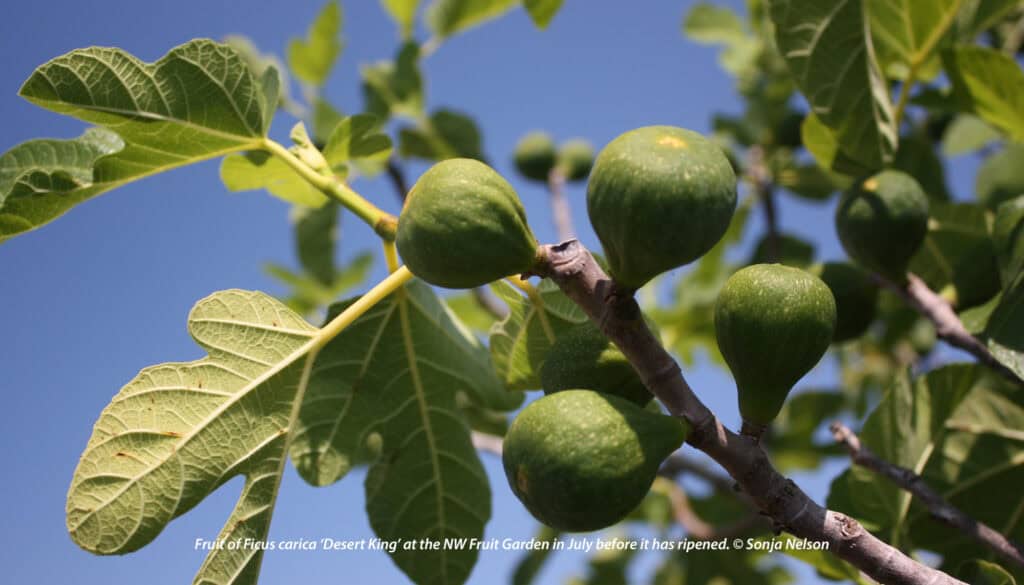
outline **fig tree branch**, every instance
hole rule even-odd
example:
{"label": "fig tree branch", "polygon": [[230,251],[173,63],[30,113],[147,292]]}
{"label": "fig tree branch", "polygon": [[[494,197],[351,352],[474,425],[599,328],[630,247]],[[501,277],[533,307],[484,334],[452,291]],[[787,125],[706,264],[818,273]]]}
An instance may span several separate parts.
{"label": "fig tree branch", "polygon": [[549,172],[547,184],[548,188],[553,220],[559,240],[564,241],[575,237],[575,231],[573,225],[570,206],[564,192],[566,180],[565,174],[556,166]]}
{"label": "fig tree branch", "polygon": [[936,331],[937,336],[949,344],[970,353],[980,362],[1017,384],[1024,383],[1015,373],[995,358],[984,344],[967,330],[949,303],[929,288],[927,284],[911,272],[907,277],[906,284],[899,286],[875,274],[876,280],[900,296],[908,304],[932,323]]}
{"label": "fig tree branch", "polygon": [[882,459],[861,443],[858,436],[851,430],[840,422],[835,422],[829,427],[836,441],[847,449],[853,463],[875,472],[911,494],[925,506],[933,517],[972,537],[1004,558],[1024,568],[1024,548],[985,524],[975,520],[951,504],[924,481],[922,477],[910,470]]}
{"label": "fig tree branch", "polygon": [[693,392],[675,361],[649,330],[632,295],[619,290],[582,244],[574,239],[560,244],[542,246],[544,258],[535,271],[539,276],[551,278],[567,296],[577,303],[626,356],[647,386],[672,414],[687,421],[692,428],[687,443],[707,454],[724,468],[775,527],[799,537],[827,543],[831,552],[879,582],[894,585],[944,585],[962,582],[912,559],[899,550],[875,537],[853,519],[841,513],[825,509],[816,503],[791,480],[779,473],[757,443],[726,428]]}

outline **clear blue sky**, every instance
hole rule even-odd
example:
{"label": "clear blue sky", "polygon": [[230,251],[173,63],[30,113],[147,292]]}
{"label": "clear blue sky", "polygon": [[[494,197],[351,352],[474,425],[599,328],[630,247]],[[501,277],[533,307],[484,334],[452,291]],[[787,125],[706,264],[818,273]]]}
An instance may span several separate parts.
{"label": "clear blue sky", "polygon": [[[238,287],[283,292],[259,267],[267,260],[294,266],[286,205],[262,193],[228,194],[219,182],[215,161],[141,181],[91,201],[42,229],[1,245],[3,334],[0,338],[0,387],[5,403],[0,419],[6,438],[0,445],[5,466],[0,517],[0,564],[9,583],[42,582],[181,584],[189,581],[204,557],[191,546],[196,537],[215,537],[241,488],[238,478],[168,527],[149,547],[125,557],[95,557],[78,549],[67,536],[64,523],[65,494],[74,467],[100,411],[123,384],[145,365],[202,357],[184,329],[185,317],[195,301],[218,289]],[[535,30],[521,10],[448,42],[425,63],[429,105],[462,109],[480,121],[487,157],[519,189],[540,240],[554,240],[543,191],[516,178],[508,158],[516,139],[529,129],[547,128],[558,140],[582,135],[599,147],[626,129],[654,123],[673,124],[707,132],[711,112],[738,110],[731,82],[715,65],[715,51],[686,42],[678,31],[689,0],[631,2],[569,0],[547,33]],[[54,2],[20,3],[0,20],[0,51],[4,62],[0,83],[0,150],[35,137],[72,137],[81,133],[81,123],[34,107],[15,94],[35,66],[72,49],[93,45],[119,46],[149,61],[188,39],[244,33],[263,49],[281,53],[289,37],[303,34],[321,2],[236,2],[205,0]],[[271,538],[359,538],[371,535],[363,510],[362,473],[356,472],[330,488],[310,488],[288,469],[271,530]],[[325,93],[348,113],[361,109],[357,66],[393,55],[398,36],[376,0],[344,1],[346,49]],[[268,553],[264,562],[262,583],[405,583],[384,553]],[[805,205],[788,198],[782,207],[781,226],[818,242],[824,260],[843,256],[832,232],[832,205]],[[497,460],[484,456],[494,495],[494,515],[486,536],[527,538],[536,526],[509,492]],[[730,425],[737,422],[733,385],[723,372],[701,366],[687,373],[698,392]],[[483,552],[470,583],[503,583],[519,553]],[[345,223],[341,252],[346,257],[377,246],[374,236],[350,217]],[[562,555],[542,574],[541,583],[559,583],[582,569],[580,556]],[[397,203],[388,183],[366,180],[355,187],[380,205],[396,213]],[[821,502],[832,476],[844,467],[836,463],[815,479],[796,477]],[[581,189],[570,189],[576,223],[588,245],[597,245],[587,225]],[[963,197],[973,182],[973,164],[960,162],[950,184]],[[281,116],[272,134],[284,140],[293,121]],[[811,381],[828,382],[828,365],[811,376]],[[424,168],[411,166],[410,179]]]}

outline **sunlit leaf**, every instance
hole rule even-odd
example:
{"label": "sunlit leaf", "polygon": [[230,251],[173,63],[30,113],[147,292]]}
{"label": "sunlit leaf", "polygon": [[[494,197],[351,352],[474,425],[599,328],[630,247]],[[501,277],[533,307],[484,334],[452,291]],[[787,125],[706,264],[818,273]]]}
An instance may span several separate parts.
{"label": "sunlit leaf", "polygon": [[412,34],[415,17],[419,4],[419,0],[381,0],[382,5],[388,13],[395,21],[399,28],[403,39],[408,39]]}
{"label": "sunlit leaf", "polygon": [[974,152],[988,145],[1001,139],[1000,133],[975,115],[968,114],[961,114],[956,116],[944,132],[942,140],[942,153],[948,157],[957,156]]}
{"label": "sunlit leaf", "polygon": [[474,120],[466,115],[448,110],[442,109],[434,112],[426,122],[416,127],[403,128],[400,133],[399,142],[399,151],[403,157],[414,157],[434,161],[439,161],[455,157],[472,158],[484,161],[480,133]]}
{"label": "sunlit leaf", "polygon": [[956,96],[966,110],[975,114],[1002,131],[1015,141],[1024,141],[1024,72],[1014,59],[997,50],[979,46],[959,46],[943,52],[943,60],[946,72],[952,82]]}
{"label": "sunlit leaf", "polygon": [[541,29],[546,28],[562,6],[563,0],[523,0],[524,6],[537,27]]}
{"label": "sunlit leaf", "polygon": [[939,39],[949,30],[955,19],[961,0],[869,0],[867,3],[871,32],[875,41],[875,48],[884,71],[892,77],[904,79],[914,64],[917,64],[917,79],[930,79],[940,70],[936,60],[930,60]]}
{"label": "sunlit leaf", "polygon": [[342,48],[339,36],[342,18],[341,6],[337,0],[331,0],[326,3],[309,28],[306,39],[295,38],[290,41],[287,52],[288,63],[295,76],[302,81],[315,85],[322,85],[326,80]]}
{"label": "sunlit leaf", "polygon": [[519,0],[434,0],[427,9],[426,21],[431,31],[439,37],[444,38],[473,27],[500,16],[510,9],[519,4]]}
{"label": "sunlit leaf", "polygon": [[393,62],[385,61],[363,67],[361,71],[363,79],[363,92],[366,103],[366,111],[372,113],[385,120],[394,115],[406,116],[415,119],[423,113],[423,87],[418,63],[420,52],[419,46],[410,41],[402,46]]}

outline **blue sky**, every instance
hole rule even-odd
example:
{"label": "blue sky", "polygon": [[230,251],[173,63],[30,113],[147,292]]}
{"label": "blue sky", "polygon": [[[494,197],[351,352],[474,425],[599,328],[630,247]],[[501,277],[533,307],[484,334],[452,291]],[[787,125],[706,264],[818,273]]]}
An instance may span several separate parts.
{"label": "blue sky", "polygon": [[[294,266],[286,204],[261,193],[229,194],[219,183],[216,162],[206,162],[130,185],[81,206],[46,227],[1,245],[3,334],[0,340],[0,387],[7,404],[0,417],[7,438],[0,446],[6,470],[0,492],[6,504],[0,514],[0,555],[7,582],[152,583],[187,583],[204,557],[191,546],[195,538],[216,536],[241,486],[237,478],[169,527],[153,544],[127,557],[103,558],[84,553],[69,540],[64,527],[64,494],[97,415],[121,386],[145,365],[202,357],[184,329],[185,318],[192,303],[218,289],[245,288],[284,292],[260,270],[266,260]],[[516,178],[508,158],[515,141],[527,130],[543,127],[560,140],[581,135],[599,147],[625,130],[648,124],[673,124],[707,132],[711,112],[739,110],[731,82],[715,65],[715,51],[683,40],[679,26],[690,0],[632,2],[569,0],[548,31],[537,32],[521,10],[448,42],[424,64],[429,107],[447,106],[469,113],[480,122],[487,157],[518,189],[540,240],[554,240],[543,190]],[[206,0],[23,3],[0,19],[0,52],[5,56],[0,85],[0,149],[37,137],[74,137],[84,125],[38,108],[17,97],[18,87],[36,66],[71,49],[93,45],[119,46],[149,61],[188,39],[246,33],[263,49],[281,53],[289,38],[304,33],[320,2],[235,2]],[[290,468],[283,482],[271,538],[363,538],[371,535],[363,509],[361,472],[329,488],[308,488]],[[358,65],[392,56],[398,39],[394,27],[374,0],[351,0],[344,5],[346,49],[326,89],[326,96],[348,113],[360,110]],[[290,553],[266,555],[262,583],[330,582],[369,583],[405,582],[384,553]],[[819,258],[843,257],[832,230],[832,205],[799,204],[789,197],[781,209],[781,226],[819,242]],[[489,537],[528,538],[536,526],[508,490],[498,461],[484,456],[495,496]],[[686,373],[699,394],[729,425],[737,422],[733,384],[724,373],[702,365]],[[470,583],[502,583],[518,557],[518,553],[483,552]],[[375,236],[348,216],[340,249],[343,258],[377,246]],[[355,187],[382,207],[397,213],[397,201],[387,182],[362,180]],[[559,556],[538,582],[559,583],[582,569],[580,556]],[[572,187],[569,194],[584,243],[597,247],[587,223],[581,187]],[[844,466],[837,463],[815,478],[796,477],[821,502],[831,477]],[[973,183],[973,162],[956,163],[950,186],[963,197]],[[272,133],[283,141],[293,121],[281,115]],[[831,369],[826,363],[808,381],[828,382]],[[424,169],[410,165],[410,179]],[[384,274],[381,261],[373,275]]]}

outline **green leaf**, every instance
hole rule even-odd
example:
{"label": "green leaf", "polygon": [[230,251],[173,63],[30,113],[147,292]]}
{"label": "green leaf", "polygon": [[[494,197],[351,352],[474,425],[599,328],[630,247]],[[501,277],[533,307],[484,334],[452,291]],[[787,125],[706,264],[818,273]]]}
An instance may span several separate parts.
{"label": "green leaf", "polygon": [[426,20],[428,27],[433,34],[441,38],[448,37],[498,17],[513,7],[519,4],[519,0],[434,0],[427,9]]}
{"label": "green leaf", "polygon": [[325,145],[331,134],[345,116],[330,103],[320,98],[316,98],[313,102],[310,123],[310,127],[313,137],[317,144]]}
{"label": "green leaf", "polygon": [[561,7],[563,0],[524,0],[524,5],[531,18],[537,27],[541,29],[546,29],[550,22],[557,13]]}
{"label": "green leaf", "polygon": [[915,62],[925,65],[917,69],[917,78],[930,79],[939,71],[938,63],[929,60],[940,38],[948,31],[955,20],[960,0],[869,0],[867,6],[870,17],[870,28],[882,68],[891,76],[904,80]]}
{"label": "green leaf", "polygon": [[[290,453],[301,476],[313,485],[329,485],[344,476],[356,463],[370,464],[365,483],[368,515],[374,531],[382,540],[481,538],[490,513],[490,492],[484,471],[471,442],[469,428],[456,403],[459,395],[491,408],[514,407],[520,396],[506,392],[495,375],[485,348],[457,321],[427,285],[414,281],[372,308],[323,348],[314,365]],[[411,551],[400,548],[391,555],[396,564],[416,583],[462,583],[470,573],[478,552],[469,548]],[[344,303],[332,307],[332,315],[348,305]]]}
{"label": "green leaf", "polygon": [[419,0],[381,0],[382,5],[398,26],[403,39],[407,39],[411,37],[416,13],[419,4]]}
{"label": "green leaf", "polygon": [[1019,0],[963,0],[958,20],[958,37],[965,42],[972,42],[978,35],[996,24],[1009,13],[1020,6]]}
{"label": "green leaf", "polygon": [[868,168],[849,158],[840,148],[836,133],[822,122],[814,113],[809,113],[801,124],[801,139],[804,146],[822,169],[825,169],[849,176],[859,176],[869,173]]}
{"label": "green leaf", "polygon": [[780,171],[776,175],[777,184],[796,196],[813,201],[824,201],[828,199],[834,194],[847,186],[843,179],[824,170],[816,164],[807,164],[794,166]]}
{"label": "green leaf", "polygon": [[540,388],[539,372],[551,346],[559,336],[574,325],[585,322],[587,318],[580,308],[564,295],[556,285],[548,280],[543,280],[537,288],[538,296],[532,299],[527,298],[505,280],[492,284],[492,289],[509,307],[509,316],[493,326],[490,335],[490,352],[498,376],[509,390],[531,390]]}
{"label": "green leaf", "polygon": [[771,0],[771,19],[776,26],[776,42],[796,81],[818,119],[836,133],[840,150],[849,158],[870,169],[879,168],[892,158],[898,139],[887,88],[873,57],[871,39],[867,36],[864,9],[859,0],[838,0],[834,2],[821,2],[817,0]]}
{"label": "green leaf", "polygon": [[288,307],[302,315],[311,317],[338,299],[342,294],[363,283],[368,276],[373,264],[374,255],[369,252],[363,252],[350,261],[344,268],[336,269],[333,281],[328,286],[305,272],[297,274],[282,266],[274,264],[267,264],[264,269],[269,275],[290,287],[291,292],[282,299]]}
{"label": "green leaf", "polygon": [[[908,375],[900,375],[865,423],[860,435],[861,441],[881,458],[914,471],[922,476],[927,484],[970,516],[1018,538],[1024,530],[1019,518],[1007,513],[1020,505],[1019,495],[1024,486],[1024,444],[1002,439],[995,435],[980,435],[960,429],[978,426],[995,431],[1013,431],[1024,426],[1024,410],[1016,399],[1007,394],[1002,382],[975,365],[950,365],[935,370],[911,382]],[[946,563],[964,554],[977,553],[981,549],[971,537],[934,520],[919,503],[912,504],[911,495],[863,467],[853,466],[833,482],[828,501],[829,507],[852,515],[873,532],[899,548],[924,548],[946,556]]]}
{"label": "green leaf", "polygon": [[[329,199],[281,159],[264,151],[251,151],[246,153],[224,157],[220,171],[222,182],[231,191],[259,190],[264,189],[283,200],[296,204],[311,207],[320,207]],[[346,163],[359,161],[378,162],[385,161],[391,153],[391,139],[378,131],[379,124],[375,116],[366,113],[344,118],[336,125],[323,151],[323,156],[339,178],[344,179],[349,172]]]}
{"label": "green leaf", "polygon": [[[552,548],[536,548],[525,553],[516,564],[511,579],[512,585],[530,585],[535,582],[536,576],[542,569],[553,552]],[[562,533],[557,530],[542,524],[533,538],[536,541],[554,543],[559,539]]]}
{"label": "green leaf", "polygon": [[697,42],[713,44],[730,44],[747,40],[748,34],[739,16],[731,9],[701,2],[693,6],[687,14],[683,23],[683,33],[689,38]]}
{"label": "green leaf", "polygon": [[393,115],[405,116],[414,119],[419,118],[423,112],[423,89],[419,65],[420,47],[413,42],[408,42],[401,47],[393,63],[386,61],[363,67],[361,71],[363,79],[363,92],[366,103],[366,111],[376,115],[385,121]]}
{"label": "green leaf", "polygon": [[480,132],[474,120],[466,115],[448,110],[442,109],[434,112],[429,119],[417,127],[403,128],[399,136],[399,151],[402,157],[414,157],[432,161],[439,161],[456,157],[473,158],[479,160],[485,160],[482,148]]}
{"label": "green leaf", "polygon": [[834,443],[824,445],[815,440],[815,436],[820,427],[840,413],[845,404],[845,400],[842,394],[836,391],[811,390],[797,393],[789,398],[779,416],[773,424],[771,439],[768,445],[774,462],[783,471],[800,469],[809,470],[817,469],[826,456],[843,454]]}
{"label": "green leaf", "polygon": [[940,291],[944,289],[955,294],[957,307],[966,308],[979,304],[991,298],[1000,288],[999,273],[993,244],[989,234],[989,221],[987,211],[980,205],[963,203],[949,204],[931,203],[929,229],[924,242],[910,262],[910,271],[921,277],[933,290]]}
{"label": "green leaf", "polygon": [[933,143],[928,139],[917,134],[901,137],[900,145],[893,162],[893,168],[901,170],[914,177],[919,183],[931,202],[943,202],[948,201],[952,198],[946,185],[944,165],[937,155]]}
{"label": "green leaf", "polygon": [[976,116],[969,114],[958,114],[943,133],[942,142],[942,152],[944,156],[953,157],[975,152],[1001,139],[999,132]]}
{"label": "green leaf", "polygon": [[338,238],[338,221],[340,208],[338,204],[331,202],[319,208],[310,208],[298,207],[293,210],[294,234],[295,245],[300,265],[305,272],[324,285],[330,285],[335,280],[335,248]]}
{"label": "green leaf", "polygon": [[[196,304],[189,316],[188,328],[195,341],[210,353],[206,358],[186,363],[169,363],[145,368],[119,392],[101,414],[76,469],[67,497],[67,526],[76,544],[98,554],[120,554],[137,550],[152,541],[172,519],[187,512],[225,482],[240,474],[247,478],[240,499],[219,537],[229,539],[251,537],[261,542],[266,536],[284,465],[285,451],[297,410],[295,403],[306,389],[308,367],[321,333],[275,300],[259,292],[233,290],[216,293]],[[261,548],[212,550],[196,578],[196,582],[255,583],[262,557]]]}
{"label": "green leaf", "polygon": [[965,110],[975,114],[1002,131],[1015,141],[1024,141],[1024,75],[1019,64],[1012,58],[999,51],[979,46],[958,46],[943,52],[944,67],[953,85],[955,95]]}
{"label": "green leaf", "polygon": [[460,320],[474,331],[486,334],[494,324],[496,319],[491,313],[484,309],[476,299],[473,290],[448,296],[444,299],[449,308]]}
{"label": "green leaf", "polygon": [[[251,39],[242,35],[229,35],[223,38],[223,42],[237,51],[254,75],[260,77],[264,75],[268,69],[272,68],[277,71],[280,83],[279,100],[277,106],[297,117],[303,117],[302,107],[291,98],[289,90],[290,82],[289,76],[283,62],[274,54],[261,52]],[[269,119],[267,124],[269,128]]]}
{"label": "green leaf", "polygon": [[1024,272],[1021,272],[1004,293],[1000,302],[993,311],[983,332],[979,337],[986,342],[993,356],[1016,373],[1018,377],[1024,378]]}
{"label": "green leaf", "polygon": [[23,232],[34,229],[61,215],[75,205],[119,185],[95,180],[95,163],[103,157],[122,151],[125,143],[116,134],[102,128],[91,128],[78,138],[69,140],[45,139],[28,141],[17,146],[0,156],[0,242]]}
{"label": "green leaf", "polygon": [[342,18],[341,6],[337,0],[330,0],[321,10],[309,28],[306,39],[295,38],[290,41],[287,50],[288,63],[295,76],[302,81],[318,86],[325,82],[342,48],[339,36]]}
{"label": "green leaf", "polygon": [[177,47],[153,64],[146,64],[119,49],[92,48],[73,51],[38,67],[20,89],[21,96],[45,108],[109,128],[106,132],[92,131],[73,141],[50,140],[32,141],[16,147],[3,156],[0,198],[0,240],[37,227],[61,215],[74,205],[123,184],[173,168],[234,152],[258,147],[266,133],[277,102],[277,72],[269,67],[261,79],[254,76],[235,49],[207,40],[195,40]]}
{"label": "green leaf", "polygon": [[990,209],[996,209],[1004,202],[1015,198],[1024,194],[1024,144],[1008,144],[1005,148],[987,157],[977,172],[975,183],[975,194],[977,199]]}
{"label": "green leaf", "polygon": [[972,585],[1016,585],[1016,581],[1008,572],[998,565],[984,560],[977,559],[963,563],[958,569],[956,574],[960,579],[964,580]]}
{"label": "green leaf", "polygon": [[[835,581],[852,582],[858,585],[868,585],[874,582],[862,576],[859,570],[845,562],[829,551],[818,551],[810,549],[802,550],[798,547],[783,544],[781,550],[784,554],[802,561],[815,569],[817,574],[829,580]],[[800,541],[801,539],[789,534],[785,534],[773,538],[777,541],[787,542],[792,541]]]}
{"label": "green leaf", "polygon": [[1000,266],[1004,287],[1009,287],[1024,270],[1024,195],[1003,203],[998,209],[993,228],[993,241]]}

